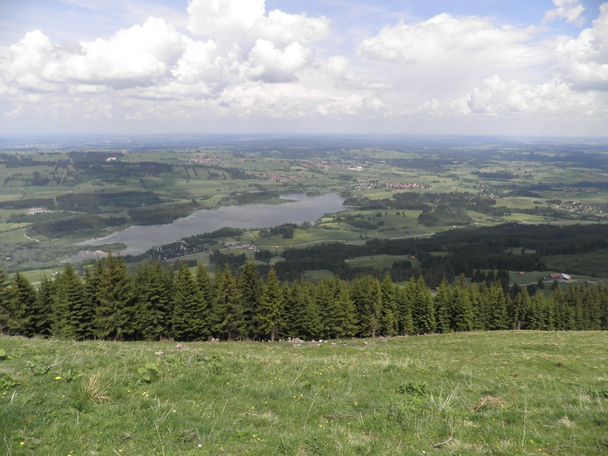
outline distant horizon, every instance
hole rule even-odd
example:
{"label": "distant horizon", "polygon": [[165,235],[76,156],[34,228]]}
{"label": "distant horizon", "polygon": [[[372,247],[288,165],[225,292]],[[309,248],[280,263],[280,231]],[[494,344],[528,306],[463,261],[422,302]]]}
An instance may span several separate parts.
{"label": "distant horizon", "polygon": [[608,141],[608,134],[585,135],[567,134],[514,134],[505,133],[501,134],[447,133],[379,133],[375,132],[363,133],[321,132],[206,132],[202,133],[192,132],[139,133],[138,132],[128,133],[111,132],[71,133],[0,133],[0,139],[37,138],[119,138],[160,138],[183,137],[199,137],[210,138],[214,137],[227,138],[240,138],[244,137],[259,138],[337,138],[341,137],[348,138],[387,138],[422,139],[426,138],[435,139],[510,139],[514,140],[521,139],[558,140],[579,139],[602,140]]}

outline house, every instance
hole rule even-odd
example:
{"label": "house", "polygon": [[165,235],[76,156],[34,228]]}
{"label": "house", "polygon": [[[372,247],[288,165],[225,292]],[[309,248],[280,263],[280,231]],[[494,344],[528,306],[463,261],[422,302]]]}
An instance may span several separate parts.
{"label": "house", "polygon": [[550,277],[552,280],[560,282],[567,282],[571,280],[572,276],[568,274],[564,273],[561,273],[557,274],[551,274]]}

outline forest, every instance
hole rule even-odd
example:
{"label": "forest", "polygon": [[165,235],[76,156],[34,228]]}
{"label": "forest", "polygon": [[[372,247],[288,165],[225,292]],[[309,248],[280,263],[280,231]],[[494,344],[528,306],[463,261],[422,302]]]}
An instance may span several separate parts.
{"label": "forest", "polygon": [[122,258],[112,255],[100,260],[81,278],[70,264],[53,278],[45,278],[36,288],[19,272],[11,279],[0,272],[0,326],[3,333],[11,335],[50,337],[65,339],[146,340],[172,339],[182,341],[211,340],[273,340],[295,338],[308,340],[342,338],[432,334],[437,333],[512,329],[533,330],[608,330],[608,287],[573,284],[563,288],[555,283],[553,293],[547,296],[541,288],[531,295],[527,289],[511,288],[503,274],[476,272],[472,283],[468,284],[463,275],[451,285],[444,279],[436,290],[429,288],[422,277],[413,277],[403,285],[395,284],[388,274],[382,281],[370,276],[360,276],[349,282],[335,278],[316,283],[303,281],[282,282],[272,267],[263,278],[254,263],[247,263],[236,273],[228,266],[216,272],[214,281],[200,263],[193,272],[183,263],[170,267],[155,261],[143,263],[131,274]]}

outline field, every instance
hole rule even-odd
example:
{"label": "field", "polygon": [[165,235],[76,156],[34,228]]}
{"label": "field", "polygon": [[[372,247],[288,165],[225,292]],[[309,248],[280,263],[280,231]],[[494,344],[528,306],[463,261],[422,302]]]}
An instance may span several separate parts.
{"label": "field", "polygon": [[[568,144],[521,141],[501,142],[454,138],[448,142],[420,139],[320,138],[269,139],[227,139],[216,144],[202,138],[191,141],[162,142],[152,147],[129,142],[123,144],[89,143],[18,148],[0,149],[0,257],[7,272],[28,271],[31,277],[39,277],[68,261],[80,263],[89,257],[78,255],[80,241],[104,236],[133,225],[167,224],[201,209],[256,203],[277,203],[280,195],[304,193],[311,195],[337,193],[346,201],[343,209],[293,229],[290,236],[262,229],[244,233],[241,239],[218,238],[195,251],[185,252],[208,258],[212,251],[223,249],[226,242],[242,241],[279,254],[285,250],[327,242],[364,243],[369,240],[425,237],[456,228],[490,226],[508,222],[563,225],[605,223],[608,216],[607,145]],[[606,277],[602,253],[585,251],[551,259],[549,268],[595,277]],[[382,273],[392,263],[357,260],[360,266]],[[163,259],[175,260],[182,256],[175,250]],[[102,251],[117,250],[117,245],[98,246]]]}
{"label": "field", "polygon": [[386,339],[340,340],[321,343],[161,343],[71,342],[0,337],[0,435],[3,454],[86,455],[284,454],[289,455],[382,454],[602,455],[608,453],[608,355],[608,332],[500,332],[441,335]]}

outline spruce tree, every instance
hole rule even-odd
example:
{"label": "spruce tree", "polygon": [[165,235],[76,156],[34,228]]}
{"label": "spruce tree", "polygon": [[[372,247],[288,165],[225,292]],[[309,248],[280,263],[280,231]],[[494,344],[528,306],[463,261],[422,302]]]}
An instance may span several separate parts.
{"label": "spruce tree", "polygon": [[96,336],[103,339],[123,340],[132,338],[136,332],[132,324],[134,317],[136,300],[132,280],[127,271],[123,260],[119,257],[109,255],[101,272],[97,295],[98,305],[96,309]]}
{"label": "spruce tree", "polygon": [[602,287],[600,295],[602,312],[602,329],[607,331],[608,327],[608,288],[604,287]]}
{"label": "spruce tree", "polygon": [[355,310],[354,304],[350,296],[350,290],[348,284],[343,281],[339,281],[337,285],[336,305],[338,312],[337,326],[338,330],[338,337],[352,337],[357,333]]}
{"label": "spruce tree", "polygon": [[308,284],[302,284],[301,297],[304,302],[303,329],[303,336],[310,340],[320,338],[323,331],[323,325],[321,317],[321,313],[310,285]]}
{"label": "spruce tree", "polygon": [[440,333],[446,333],[450,331],[451,327],[450,321],[451,307],[451,299],[449,286],[447,280],[444,278],[441,283],[439,288],[434,298],[436,327],[436,331]]}
{"label": "spruce tree", "polygon": [[44,337],[50,336],[51,332],[51,318],[53,301],[55,293],[55,284],[45,276],[41,281],[38,291],[36,299],[35,307],[32,313],[32,323],[34,327],[35,334]]}
{"label": "spruce tree", "polygon": [[235,278],[227,265],[223,272],[217,274],[214,295],[213,320],[215,324],[215,332],[221,339],[228,340],[243,339],[246,335],[246,330],[240,292]]}
{"label": "spruce tree", "polygon": [[[158,340],[163,337],[169,336],[172,332],[173,307],[174,297],[172,278],[171,272],[162,267],[158,262],[146,263],[139,268],[135,275],[136,313],[134,323],[138,337],[145,340]],[[206,301],[201,298],[201,303],[206,308]]]}
{"label": "spruce tree", "polygon": [[301,281],[297,281],[290,285],[285,285],[284,290],[285,302],[283,308],[283,314],[281,318],[284,335],[291,338],[300,337],[305,337],[305,320],[306,306],[308,302],[307,298],[304,294],[304,288]]}
{"label": "spruce tree", "polygon": [[489,300],[487,324],[487,329],[492,330],[502,330],[507,328],[507,316],[506,301],[503,289],[499,284],[496,284],[489,289]]}
{"label": "spruce tree", "polygon": [[198,262],[196,272],[196,280],[203,299],[208,303],[208,307],[211,308],[213,300],[213,285],[210,278],[207,270],[203,264],[199,263]]}
{"label": "spruce tree", "polygon": [[203,340],[208,338],[210,334],[207,306],[203,299],[200,290],[196,281],[190,272],[186,265],[182,264],[178,272],[175,280],[174,295],[172,314],[172,334],[175,339],[183,341]]}
{"label": "spruce tree", "polygon": [[36,333],[35,322],[33,318],[37,299],[36,292],[28,280],[22,274],[16,273],[13,283],[13,292],[14,300],[13,311],[9,319],[9,330],[11,334],[18,334],[27,337],[33,337]]}
{"label": "spruce tree", "polygon": [[374,337],[378,331],[380,323],[382,311],[382,299],[379,282],[374,278],[367,276],[363,276],[355,279],[351,286],[351,296],[356,310],[357,326],[357,336],[364,337]]}
{"label": "spruce tree", "polygon": [[472,312],[473,324],[473,330],[485,330],[485,316],[482,311],[483,301],[480,285],[475,283],[469,287],[468,291],[468,295],[471,307]]}
{"label": "spruce tree", "polygon": [[268,274],[266,282],[263,287],[257,314],[257,328],[261,337],[265,340],[275,341],[279,336],[279,330],[281,323],[281,318],[284,302],[283,290],[279,282],[274,268],[271,268]]}
{"label": "spruce tree", "polygon": [[398,326],[397,305],[395,295],[395,286],[389,275],[386,274],[381,285],[381,310],[382,308],[380,319],[380,334],[387,336],[394,336],[398,334]]}
{"label": "spruce tree", "polygon": [[409,335],[414,334],[414,326],[412,316],[412,301],[411,296],[409,296],[405,287],[397,287],[395,297],[397,305],[399,320],[399,335]]}
{"label": "spruce tree", "polygon": [[8,278],[3,270],[0,267],[0,333],[8,333],[8,327],[9,311],[11,307],[12,303],[11,291],[10,291]]}
{"label": "spruce tree", "polygon": [[435,328],[434,307],[432,296],[421,277],[417,281],[413,279],[406,285],[413,294],[412,316],[414,327],[414,331],[418,334],[426,334],[434,332]]}
{"label": "spruce tree", "polygon": [[[83,286],[81,281],[71,265],[67,265],[55,281],[55,295],[52,303],[51,320],[51,334],[55,337],[66,339],[75,339],[79,338],[79,321],[82,316],[81,312],[85,305],[85,298]],[[87,320],[92,317],[86,316]]]}
{"label": "spruce tree", "polygon": [[513,329],[519,330],[520,329],[529,329],[525,327],[529,317],[527,316],[529,312],[530,308],[530,297],[525,287],[513,300],[512,311],[510,316],[512,324]]}
{"label": "spruce tree", "polygon": [[257,334],[256,327],[256,316],[260,304],[261,288],[257,268],[254,263],[248,262],[243,268],[238,280],[238,287],[242,299],[243,311],[243,316],[247,338],[255,339],[262,335]]}
{"label": "spruce tree", "polygon": [[90,268],[85,271],[85,275],[84,282],[81,286],[82,300],[78,300],[77,304],[72,306],[70,313],[71,313],[75,331],[75,337],[80,340],[93,338],[96,334],[95,322],[96,316],[96,311],[98,304],[97,295],[99,280],[100,263],[98,261],[92,271]]}

